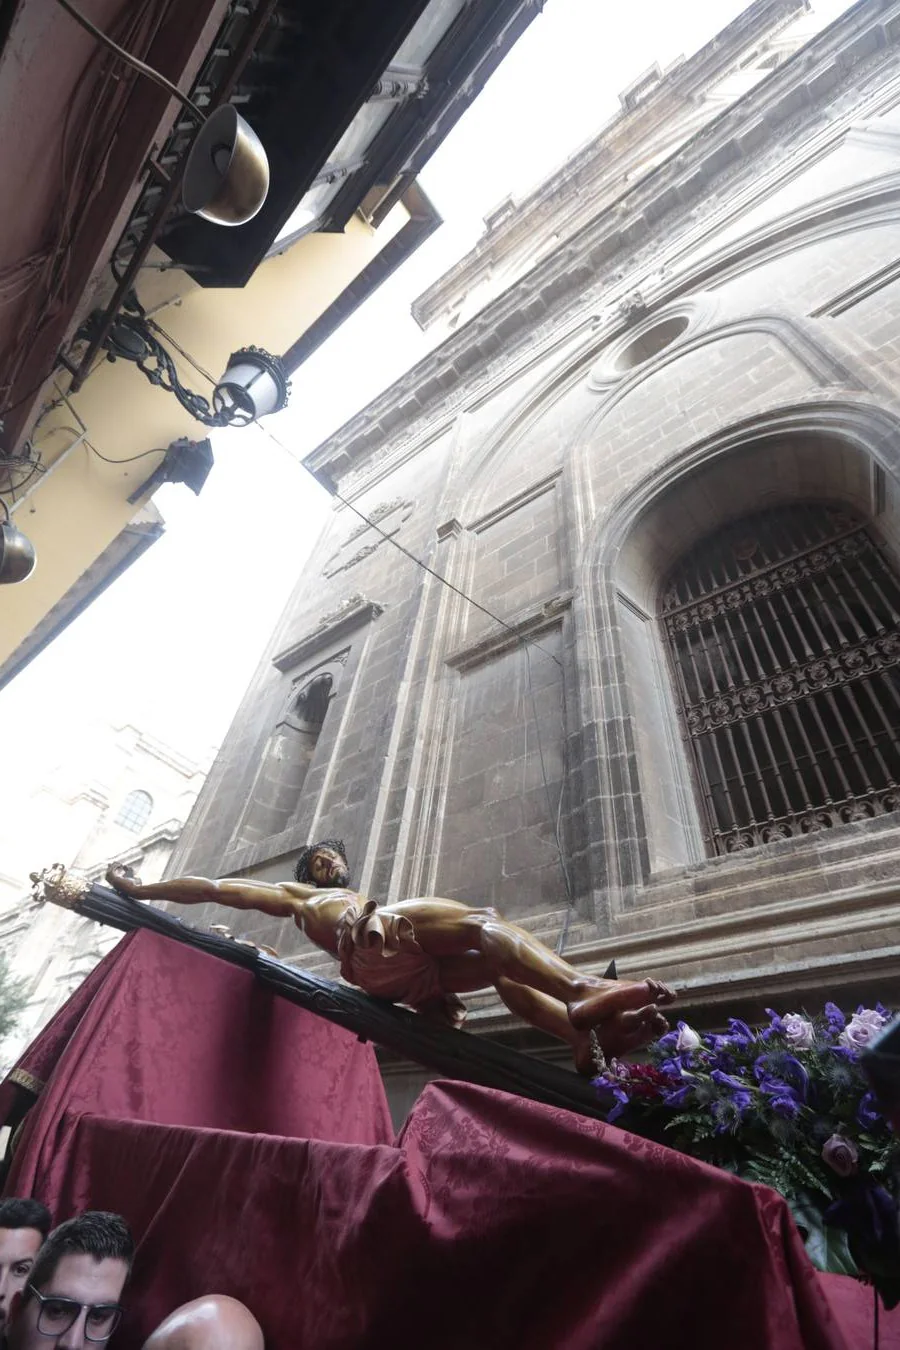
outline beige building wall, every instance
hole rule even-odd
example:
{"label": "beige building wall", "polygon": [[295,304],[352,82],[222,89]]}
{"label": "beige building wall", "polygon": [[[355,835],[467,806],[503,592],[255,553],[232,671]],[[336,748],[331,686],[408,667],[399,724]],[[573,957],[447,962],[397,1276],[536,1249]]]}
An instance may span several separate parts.
{"label": "beige building wall", "polygon": [[[37,423],[32,439],[46,471],[31,483],[35,489],[11,505],[14,522],[34,544],[39,562],[28,580],[4,588],[0,667],[137,514],[139,506],[127,500],[163,460],[167,447],[177,438],[203,439],[207,429],[182,408],[175,396],[155,386],[128,360],[109,361],[100,357],[79,394],[64,399],[69,377],[58,383],[56,404]],[[403,226],[409,215],[399,203],[376,231],[355,216],[342,234],[309,234],[262,264],[245,287],[237,289],[203,289],[180,271],[145,270],[137,292],[148,313],[194,361],[193,365],[171,346],[182,382],[208,399],[233,350],[252,344],[279,355],[304,333]]]}
{"label": "beige building wall", "polygon": [[131,725],[96,724],[75,728],[68,741],[21,772],[31,775],[31,784],[20,785],[16,799],[0,803],[0,953],[7,960],[12,978],[25,986],[29,1003],[12,1035],[0,1045],[0,1071],[5,1073],[103,955],[118,941],[120,934],[51,905],[40,907],[30,899],[28,873],[59,861],[99,878],[111,860],[127,863],[147,882],[160,878],[204,779],[214,751],[194,761]]}

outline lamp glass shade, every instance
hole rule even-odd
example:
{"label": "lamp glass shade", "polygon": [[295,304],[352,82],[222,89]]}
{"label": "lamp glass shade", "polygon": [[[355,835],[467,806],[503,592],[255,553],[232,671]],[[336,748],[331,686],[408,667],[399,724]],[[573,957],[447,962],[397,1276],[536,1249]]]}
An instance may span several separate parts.
{"label": "lamp glass shade", "polygon": [[257,214],[266,200],[269,184],[269,165],[264,147],[254,131],[231,104],[224,104],[212,112],[198,132],[189,152],[182,185],[182,200],[187,210],[218,225],[233,226],[244,224]]}
{"label": "lamp glass shade", "polygon": [[36,555],[34,544],[11,523],[7,521],[0,526],[0,584],[10,584],[25,580],[34,570],[36,563]]}
{"label": "lamp glass shade", "polygon": [[217,412],[229,411],[228,424],[235,426],[246,425],[286,406],[289,387],[280,359],[258,349],[248,348],[234,353],[230,359],[228,368],[213,392],[213,405]]}

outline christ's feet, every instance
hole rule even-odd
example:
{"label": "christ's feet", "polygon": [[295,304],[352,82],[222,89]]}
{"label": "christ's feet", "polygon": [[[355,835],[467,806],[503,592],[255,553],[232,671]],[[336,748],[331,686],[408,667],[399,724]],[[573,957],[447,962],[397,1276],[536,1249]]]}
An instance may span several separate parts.
{"label": "christ's feet", "polygon": [[666,1033],[669,1028],[669,1023],[654,1003],[641,1008],[622,1011],[595,1027],[578,1031],[573,1041],[573,1046],[576,1070],[582,1075],[593,1076],[600,1072],[600,1067],[595,1060],[592,1031],[605,1056],[617,1058],[637,1051]]}
{"label": "christ's feet", "polygon": [[648,979],[634,982],[624,981],[598,982],[597,986],[589,988],[583,997],[568,1004],[567,1009],[570,1022],[578,1031],[595,1027],[603,1040],[602,1024],[609,1022],[618,1015],[630,1011],[642,1011],[649,1005],[660,1006],[672,1003],[675,998],[674,993],[659,981]]}

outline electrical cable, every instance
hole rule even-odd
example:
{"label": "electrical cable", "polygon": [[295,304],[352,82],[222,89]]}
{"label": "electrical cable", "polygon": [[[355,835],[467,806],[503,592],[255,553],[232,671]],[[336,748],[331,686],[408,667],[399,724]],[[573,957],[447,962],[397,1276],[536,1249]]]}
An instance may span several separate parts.
{"label": "electrical cable", "polygon": [[[356,515],[363,522],[378,533],[419,567],[515,636],[522,641],[521,633],[509,624],[432,568],[398,541],[395,536],[388,534],[335,489],[329,493]],[[153,320],[148,320],[148,324],[153,327],[173,345],[195,370],[215,386],[217,382],[210,373],[203,368],[191,354],[178,344],[164,328]],[[314,478],[303,462],[268,428],[256,423],[258,430],[264,434],[295,463]],[[534,641],[533,646],[562,668],[562,664],[556,656]]]}
{"label": "electrical cable", "polygon": [[[564,857],[559,831],[559,824],[566,778],[565,767],[561,778],[559,799],[556,812],[554,812],[549,789],[540,732],[540,723],[534,691],[528,643],[523,637],[521,643],[525,655],[526,675],[536,733],[542,780],[564,883],[569,908],[566,916],[566,920],[574,903],[570,879]],[[566,921],[560,936],[569,929]],[[565,724],[563,716],[563,735],[565,744]]]}
{"label": "electrical cable", "polygon": [[[420,568],[515,637],[524,650],[527,682],[536,732],[542,781],[554,835],[554,839],[567,900],[566,914],[556,946],[557,955],[561,955],[567,940],[575,899],[561,841],[561,816],[568,775],[568,749],[565,722],[565,669],[558,657],[537,642],[529,642],[520,632],[418,557],[334,489],[330,494]],[[541,738],[530,660],[530,650],[532,646],[555,663],[560,668],[563,694],[563,768],[556,811],[553,810]],[[166,339],[199,374],[215,385],[214,377],[160,325],[151,320],[150,324]],[[313,477],[306,465],[268,428],[256,422],[257,429],[266,436],[296,464]]]}
{"label": "electrical cable", "polygon": [[57,367],[55,364],[48,372],[23,395],[13,403],[5,405],[0,411],[0,421],[6,415],[20,406],[40,390],[47,381],[51,378]]}
{"label": "electrical cable", "polygon": [[84,444],[100,459],[106,463],[114,465],[120,465],[129,464],[153,455],[165,455],[166,451],[158,447],[138,454],[134,456],[118,459],[105,456],[85,437]]}
{"label": "electrical cable", "polygon": [[[95,50],[80,73],[66,103],[62,138],[60,188],[51,246],[16,265],[29,271],[28,299],[17,322],[16,345],[2,354],[7,363],[0,384],[0,398],[9,396],[28,357],[46,327],[67,299],[72,244],[82,227],[86,215],[105,180],[107,164],[132,92],[132,81],[122,80],[111,67],[109,54],[102,45]],[[157,0],[143,0],[126,8],[117,19],[114,34],[129,46],[150,44],[168,4],[160,5]],[[0,416],[14,410],[39,390],[58,365],[58,359],[44,377],[21,397],[6,405]]]}
{"label": "electrical cable", "polygon": [[[561,955],[567,940],[571,916],[575,906],[575,899],[561,841],[560,824],[567,779],[567,742],[564,711],[562,723],[564,760],[557,809],[554,814],[542,746],[530,662],[530,647],[532,646],[554,662],[560,669],[565,701],[565,671],[562,662],[552,653],[535,641],[529,642],[521,633],[432,568],[374,522],[334,489],[332,495],[419,567],[516,637],[525,652],[526,674],[536,731],[542,780],[554,834],[554,839],[567,900],[566,914],[556,946],[557,955]],[[258,429],[266,435],[296,463],[310,474],[306,466],[267,428],[257,423]]]}
{"label": "electrical cable", "polygon": [[[519,641],[523,640],[520,632],[493,612],[458,587],[454,583],[431,567],[397,540],[395,536],[389,534],[335,489],[329,489],[329,494],[351,511],[369,527],[373,529],[420,568],[513,635]],[[314,478],[309,469],[268,429],[256,424],[277,445],[296,463]],[[538,643],[534,641],[531,645],[561,667],[561,663],[556,656]]]}
{"label": "electrical cable", "polygon": [[57,0],[58,4],[89,33],[120,59],[164,89],[177,99],[203,123],[207,120],[206,116],[191,99],[160,73],[126,51],[83,15],[67,0]]}
{"label": "electrical cable", "polygon": [[147,317],[145,321],[149,327],[157,331],[171,346],[175,348],[184,359],[215,388],[219,382],[182,347],[174,337],[170,334],[152,317]]}

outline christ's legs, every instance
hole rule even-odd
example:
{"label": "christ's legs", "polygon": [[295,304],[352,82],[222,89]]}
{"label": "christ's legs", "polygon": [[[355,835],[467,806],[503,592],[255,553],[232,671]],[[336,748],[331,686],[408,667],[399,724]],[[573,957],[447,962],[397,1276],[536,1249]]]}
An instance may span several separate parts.
{"label": "christ's legs", "polygon": [[580,973],[524,930],[504,920],[496,911],[470,909],[453,901],[427,900],[401,902],[388,907],[391,911],[404,914],[413,924],[417,939],[427,953],[440,959],[477,951],[484,963],[483,972],[471,976],[479,982],[467,987],[471,989],[497,983],[502,978],[545,994],[563,1004],[572,1026],[581,1031],[597,1025],[619,1013],[672,1002],[675,995],[657,980],[611,981]]}
{"label": "christ's legs", "polygon": [[[500,977],[495,986],[500,997],[509,1009],[528,1023],[571,1046],[577,1072],[589,1076],[597,1072],[594,1056],[590,1029],[577,1029],[572,1025],[565,1006],[559,1001],[528,986]],[[641,1008],[618,1012],[594,1029],[604,1055],[617,1056],[636,1051],[666,1032],[668,1024],[654,1003]],[[460,992],[472,991],[473,980],[482,981],[485,971],[481,957],[473,952],[467,956],[441,961],[441,981],[444,988]]]}

